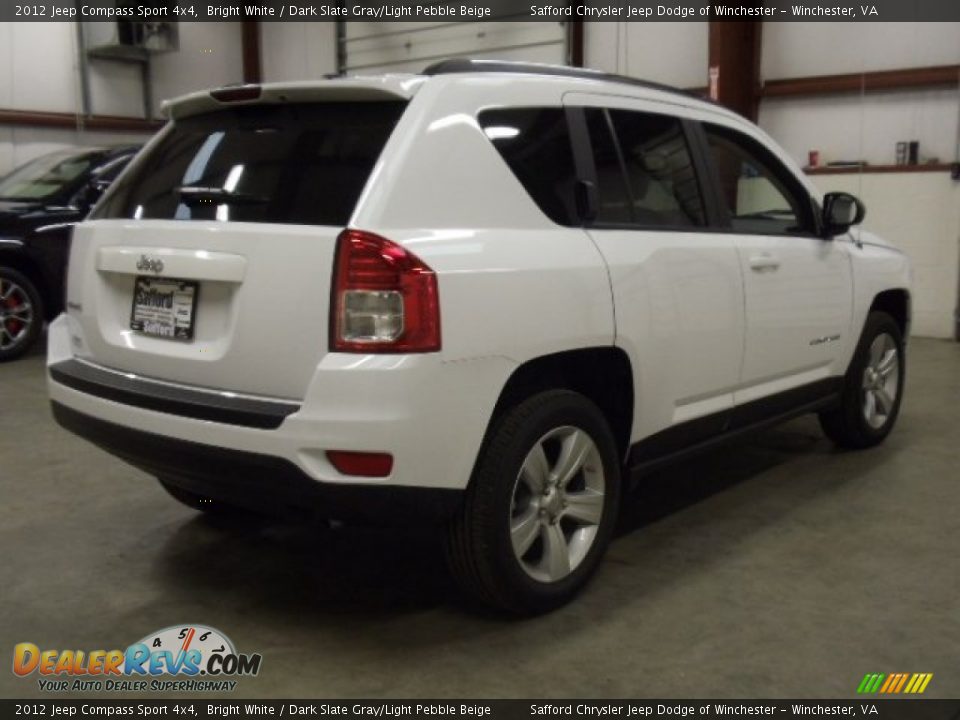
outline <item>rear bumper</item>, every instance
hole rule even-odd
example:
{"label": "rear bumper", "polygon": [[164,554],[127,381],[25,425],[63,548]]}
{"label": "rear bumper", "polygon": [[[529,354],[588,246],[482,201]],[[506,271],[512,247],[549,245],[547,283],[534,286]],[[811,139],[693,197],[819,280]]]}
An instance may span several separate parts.
{"label": "rear bumper", "polygon": [[[394,488],[463,490],[467,485],[494,403],[514,364],[505,358],[487,357],[451,362],[436,354],[399,356],[328,353],[323,356],[302,398],[294,399],[246,395],[221,388],[210,388],[138,374],[129,369],[103,366],[89,355],[80,324],[66,313],[51,324],[48,333],[49,394],[52,401],[89,418],[150,435],[219,450],[270,458],[323,486],[362,486],[359,498],[370,494],[394,495]],[[359,477],[340,472],[328,459],[328,450],[392,454],[393,467],[388,477]],[[275,372],[267,358],[258,364],[251,361],[251,372]],[[137,365],[138,353],[131,351],[128,365]]]}
{"label": "rear bumper", "polygon": [[414,523],[441,523],[449,519],[461,505],[463,490],[443,488],[324,483],[309,476],[295,464],[281,457],[213,446],[151,433],[116,424],[82,413],[54,400],[52,406],[54,417],[61,426],[127,462],[169,483],[213,500],[277,514],[307,516],[382,525],[404,525]]}
{"label": "rear bumper", "polygon": [[197,419],[252,428],[277,429],[286,417],[301,409],[299,403],[238,396],[233,393],[225,393],[176,385],[103,368],[75,359],[67,359],[50,365],[48,369],[51,379],[65,386],[90,395],[135,407]]}

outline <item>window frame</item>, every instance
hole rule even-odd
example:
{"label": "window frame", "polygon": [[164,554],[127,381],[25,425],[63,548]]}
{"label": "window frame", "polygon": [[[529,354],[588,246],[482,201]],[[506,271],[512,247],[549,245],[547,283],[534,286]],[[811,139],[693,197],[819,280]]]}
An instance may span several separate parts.
{"label": "window frame", "polygon": [[[698,149],[709,181],[712,203],[716,209],[717,231],[740,235],[765,236],[791,238],[813,238],[822,239],[821,221],[818,203],[797,176],[761,141],[738,129],[718,123],[698,120],[691,123],[696,126],[691,129],[697,137]],[[750,157],[761,163],[800,203],[803,210],[808,213],[812,229],[808,228],[798,232],[780,232],[738,229],[733,227],[733,217],[721,192],[720,173],[711,150],[706,125],[721,129],[719,135],[727,134],[729,139]]]}
{"label": "window frame", "polygon": [[598,177],[593,147],[589,134],[586,112],[592,110],[602,112],[617,156],[622,182],[632,211],[635,200],[619,138],[610,115],[611,110],[664,116],[678,123],[690,157],[704,214],[704,225],[669,225],[644,223],[636,220],[628,222],[606,222],[588,218],[581,218],[584,227],[599,230],[627,230],[694,233],[709,232],[722,224],[723,219],[712,187],[707,187],[708,169],[701,151],[698,122],[666,112],[662,113],[603,105],[575,105],[566,107],[571,139],[574,145],[574,159],[579,180],[591,183],[595,192],[599,192]]}

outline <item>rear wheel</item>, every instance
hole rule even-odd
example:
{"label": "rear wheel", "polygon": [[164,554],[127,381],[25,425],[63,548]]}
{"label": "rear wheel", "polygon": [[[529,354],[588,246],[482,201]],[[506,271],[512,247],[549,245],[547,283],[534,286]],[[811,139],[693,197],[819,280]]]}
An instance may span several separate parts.
{"label": "rear wheel", "polygon": [[892,429],[899,412],[904,384],[905,368],[902,333],[898,324],[890,315],[882,312],[871,312],[868,317],[859,343],[845,378],[840,405],[836,408],[820,413],[820,422],[825,434],[839,446],[850,448],[866,448],[882,442]]}
{"label": "rear wheel", "polygon": [[601,411],[584,396],[565,390],[542,392],[516,405],[496,421],[479,457],[461,514],[452,522],[447,547],[450,567],[459,584],[474,598],[497,609],[518,614],[532,614],[550,610],[568,601],[588,580],[598,566],[610,540],[618,509],[620,493],[619,464],[613,435]]}
{"label": "rear wheel", "polygon": [[41,332],[43,320],[43,309],[40,294],[31,280],[20,272],[11,268],[0,267],[0,362],[16,359],[24,354],[34,343]]}

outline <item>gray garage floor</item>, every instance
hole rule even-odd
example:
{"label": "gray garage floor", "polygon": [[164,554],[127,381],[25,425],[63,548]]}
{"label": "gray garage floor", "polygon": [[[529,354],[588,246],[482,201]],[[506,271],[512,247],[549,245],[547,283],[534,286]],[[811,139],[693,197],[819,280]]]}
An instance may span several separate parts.
{"label": "gray garage floor", "polygon": [[[251,527],[213,523],[174,502],[149,478],[62,431],[51,420],[45,397],[42,353],[0,368],[0,599],[0,652],[10,653],[15,642],[30,641],[44,648],[121,649],[154,630],[179,623],[204,623],[223,630],[242,651],[264,655],[261,675],[242,682],[236,696],[511,697],[767,696],[850,697],[865,672],[934,672],[927,696],[958,697],[960,686],[960,344],[916,339],[911,349],[907,398],[899,426],[884,447],[863,453],[835,453],[811,417],[649,478],[597,578],[577,602],[553,615],[520,623],[472,614],[451,589],[434,536],[351,528],[328,531],[268,524]],[[37,696],[36,678],[20,679],[0,671],[0,696]]]}

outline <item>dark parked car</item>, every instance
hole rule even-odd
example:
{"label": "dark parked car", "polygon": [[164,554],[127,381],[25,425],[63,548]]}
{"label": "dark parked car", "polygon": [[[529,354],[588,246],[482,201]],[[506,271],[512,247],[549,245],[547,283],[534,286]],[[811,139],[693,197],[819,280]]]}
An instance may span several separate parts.
{"label": "dark parked car", "polygon": [[138,151],[140,146],[126,145],[99,149],[69,149],[42,156],[18,168],[0,180],[0,362],[18,357],[26,351],[40,334],[44,321],[51,320],[62,311],[64,300],[64,279],[73,224],[84,218],[94,203]]}

